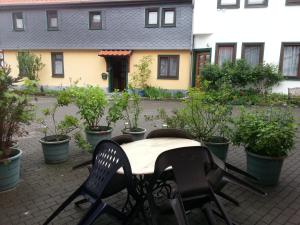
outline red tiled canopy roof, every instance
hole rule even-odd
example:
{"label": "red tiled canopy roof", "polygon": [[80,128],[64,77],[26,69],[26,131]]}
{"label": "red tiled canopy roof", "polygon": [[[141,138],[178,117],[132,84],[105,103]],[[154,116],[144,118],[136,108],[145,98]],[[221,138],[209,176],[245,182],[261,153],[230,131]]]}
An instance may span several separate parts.
{"label": "red tiled canopy roof", "polygon": [[130,50],[101,50],[98,54],[98,56],[128,56],[133,52]]}

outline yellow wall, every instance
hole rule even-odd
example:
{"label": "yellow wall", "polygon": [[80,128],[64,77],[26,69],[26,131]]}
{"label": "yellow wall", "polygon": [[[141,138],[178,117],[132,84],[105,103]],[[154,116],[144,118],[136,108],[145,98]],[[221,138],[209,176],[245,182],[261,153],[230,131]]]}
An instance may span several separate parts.
{"label": "yellow wall", "polygon": [[[151,56],[152,60],[152,62],[151,69],[152,73],[149,80],[148,85],[152,86],[159,87],[166,89],[175,89],[180,90],[186,89],[189,87],[190,81],[190,69],[191,63],[190,65],[191,56],[189,51],[134,51],[130,59],[130,74],[129,72],[128,79],[130,83],[132,72],[134,72],[134,65],[139,63],[139,61],[143,56],[147,56],[147,55]],[[179,79],[175,80],[157,79],[158,65],[158,55],[178,55],[180,56],[179,61]]]}
{"label": "yellow wall", "polygon": [[[104,88],[108,88],[108,81],[101,78],[102,73],[106,72],[106,63],[103,57],[99,57],[97,50],[86,51],[80,50],[63,50],[64,58],[64,78],[53,78],[52,76],[51,51],[32,51],[35,55],[40,55],[45,66],[39,73],[40,84],[45,85],[58,87],[59,86],[68,86],[72,82],[79,80],[79,85],[98,85]],[[128,79],[130,83],[132,74],[135,70],[134,65],[139,63],[139,60],[144,56],[148,55],[152,57],[151,74],[148,84],[151,86],[159,87],[167,89],[186,89],[189,87],[190,79],[190,63],[191,57],[189,51],[133,51],[133,52],[130,58],[130,72],[128,75]],[[180,55],[179,66],[179,80],[161,80],[157,79],[158,55]],[[4,51],[4,57],[5,63],[11,66],[13,75],[18,75],[17,56],[17,51]]]}

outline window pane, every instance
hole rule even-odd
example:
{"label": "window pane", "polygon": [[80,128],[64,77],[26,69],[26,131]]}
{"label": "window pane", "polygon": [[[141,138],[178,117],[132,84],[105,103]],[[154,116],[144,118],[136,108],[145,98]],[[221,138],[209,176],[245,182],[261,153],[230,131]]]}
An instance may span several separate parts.
{"label": "window pane", "polygon": [[174,24],[174,18],[175,12],[173,11],[165,11],[164,19],[164,23],[167,24]]}
{"label": "window pane", "polygon": [[101,13],[99,12],[93,12],[91,13],[90,14],[90,28],[95,29],[101,29]]}
{"label": "window pane", "polygon": [[55,74],[63,74],[63,62],[60,60],[56,60],[55,63]]}
{"label": "window pane", "polygon": [[175,77],[177,76],[178,66],[178,57],[170,57],[170,67],[169,76]]}
{"label": "window pane", "polygon": [[160,68],[160,74],[158,75],[163,76],[168,76],[168,57],[160,57],[160,66],[159,64]]}
{"label": "window pane", "polygon": [[221,0],[221,5],[233,5],[237,4],[237,0]]}
{"label": "window pane", "polygon": [[99,24],[101,22],[101,18],[100,14],[96,15],[93,15],[93,21],[91,21],[95,24]]}
{"label": "window pane", "polygon": [[264,4],[265,0],[248,0],[248,4]]}
{"label": "window pane", "polygon": [[244,48],[244,57],[247,63],[251,64],[249,65],[254,65],[254,66],[259,64],[260,62],[260,46],[249,46]]}
{"label": "window pane", "polygon": [[298,74],[299,60],[300,50],[300,46],[286,46],[285,48],[284,46],[283,65],[282,71],[285,76],[297,76]]}
{"label": "window pane", "polygon": [[54,27],[52,28],[57,27],[58,27],[58,22],[57,18],[50,18],[50,27]]}
{"label": "window pane", "polygon": [[149,12],[148,15],[148,24],[157,24],[158,18],[158,12]]}
{"label": "window pane", "polygon": [[233,59],[233,52],[234,48],[232,47],[219,47],[218,52],[219,50],[218,57],[218,65],[222,65],[226,62],[228,61],[232,61]]}

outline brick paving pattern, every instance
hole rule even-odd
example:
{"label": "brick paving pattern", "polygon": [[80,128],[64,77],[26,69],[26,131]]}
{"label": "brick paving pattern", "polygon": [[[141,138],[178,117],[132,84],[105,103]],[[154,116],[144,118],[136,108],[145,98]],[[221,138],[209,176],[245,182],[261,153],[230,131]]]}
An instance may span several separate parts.
{"label": "brick paving pattern", "polygon": [[[23,152],[21,174],[21,181],[15,189],[0,194],[0,225],[30,225],[41,224],[56,208],[65,199],[82,183],[89,173],[86,168],[79,169],[73,172],[71,168],[78,163],[90,158],[89,154],[80,150],[72,142],[70,148],[70,157],[68,161],[62,164],[54,165],[48,165],[43,162],[43,157],[39,138],[43,136],[36,131],[38,124],[29,125],[29,135],[19,139],[21,148]],[[299,164],[300,158],[300,139],[298,134],[295,149],[286,160],[284,164],[279,185],[271,188],[269,187],[263,188],[270,194],[266,197],[258,196],[246,190],[235,185],[227,185],[225,192],[235,197],[242,204],[239,208],[230,203],[223,201],[227,211],[236,224],[249,225],[300,225],[300,168]],[[77,208],[72,204],[54,220],[52,224],[64,224],[69,225],[76,224],[84,213],[87,207]],[[157,108],[162,107],[170,111],[174,108],[181,106],[178,102],[161,102],[143,101],[144,114],[155,114]],[[231,148],[228,158],[229,162],[241,168],[245,169],[245,153],[235,148]],[[204,224],[202,216],[199,210],[194,210],[188,215],[192,225]],[[123,192],[108,199],[111,204],[118,206],[125,202],[125,196]],[[111,225],[120,224],[107,216],[101,216],[95,223],[101,225]],[[50,98],[40,98],[36,104],[38,109],[44,108],[50,105],[54,100]],[[59,117],[66,113],[75,115],[76,108],[72,106],[63,109],[58,112]],[[150,130],[155,128],[153,122],[145,122],[142,117],[141,121],[142,126]],[[162,218],[163,224],[176,224],[173,217]],[[113,135],[121,134],[122,122],[119,122],[114,129]],[[300,117],[300,109],[294,109],[298,121]],[[134,224],[144,224],[137,220]],[[220,220],[219,224],[223,224]]]}

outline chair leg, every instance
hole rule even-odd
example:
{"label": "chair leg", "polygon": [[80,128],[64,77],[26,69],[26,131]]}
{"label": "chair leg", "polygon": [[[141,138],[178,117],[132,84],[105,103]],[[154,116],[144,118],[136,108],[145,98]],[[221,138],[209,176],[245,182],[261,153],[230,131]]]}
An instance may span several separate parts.
{"label": "chair leg", "polygon": [[240,174],[246,176],[244,177],[248,177],[254,180],[259,181],[257,180],[259,179],[254,176],[234,166],[228,163],[225,163],[226,167],[230,170],[234,171]]}
{"label": "chair leg", "polygon": [[84,198],[85,199],[82,199],[74,203],[78,208],[81,204],[83,204],[89,202],[88,199]]}
{"label": "chair leg", "polygon": [[216,221],[214,217],[213,212],[209,204],[204,205],[206,206],[203,206],[202,212],[203,211],[205,216],[207,220],[209,225],[217,225]]}
{"label": "chair leg", "polygon": [[231,219],[229,217],[224,209],[223,205],[222,204],[218,199],[214,192],[211,189],[211,194],[213,199],[221,213],[222,214],[227,225],[232,225]]}
{"label": "chair leg", "polygon": [[78,189],[67,199],[59,206],[43,224],[44,225],[46,225],[50,223],[60,212],[76,198],[80,195],[81,188]]}
{"label": "chair leg", "polygon": [[220,191],[218,192],[216,192],[216,194],[225,199],[228,201],[230,201],[232,203],[237,206],[240,206],[240,203],[236,200],[230,196]]}
{"label": "chair leg", "polygon": [[259,189],[247,182],[229,173],[225,172],[224,177],[228,179],[230,181],[237,184],[245,187],[259,194],[266,196],[268,194]]}
{"label": "chair leg", "polygon": [[101,215],[103,213],[107,205],[106,204],[101,202],[102,201],[96,201],[90,208],[88,211],[80,221],[77,225],[89,225],[93,224],[100,214]]}
{"label": "chair leg", "polygon": [[90,164],[92,164],[92,160],[87,160],[89,161],[86,161],[77,165],[73,166],[72,169],[73,170],[86,166]]}
{"label": "chair leg", "polygon": [[173,210],[175,214],[177,221],[179,225],[189,225],[188,221],[186,217],[185,211],[181,197],[178,193],[176,194],[175,194],[174,198],[170,199],[170,203]]}

